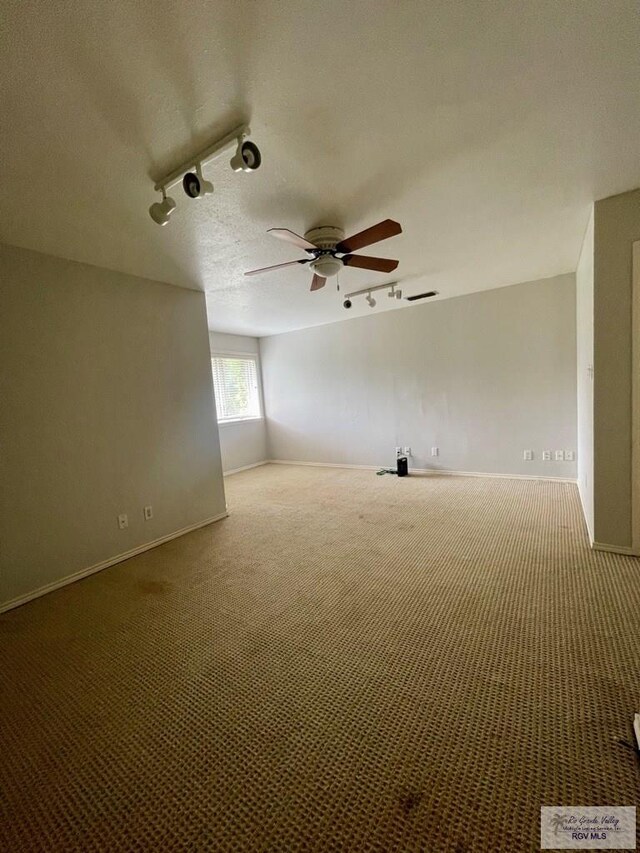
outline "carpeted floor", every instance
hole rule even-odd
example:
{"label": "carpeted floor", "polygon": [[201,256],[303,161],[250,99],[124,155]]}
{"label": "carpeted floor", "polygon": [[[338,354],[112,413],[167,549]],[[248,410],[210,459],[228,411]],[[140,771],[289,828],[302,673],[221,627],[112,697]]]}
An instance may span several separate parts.
{"label": "carpeted floor", "polygon": [[547,482],[430,476],[399,479],[363,471],[270,465],[227,478],[230,517],[1,616],[0,847],[3,851],[331,851],[538,851],[540,805],[636,805],[640,786],[640,761],[615,739],[631,739],[632,712],[640,710],[640,560],[589,551],[574,485]]}

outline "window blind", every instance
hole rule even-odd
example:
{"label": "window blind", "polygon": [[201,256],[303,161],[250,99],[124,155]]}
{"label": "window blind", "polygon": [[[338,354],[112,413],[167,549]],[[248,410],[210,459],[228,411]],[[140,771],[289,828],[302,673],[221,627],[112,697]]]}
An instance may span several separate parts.
{"label": "window blind", "polygon": [[249,419],[260,417],[260,405],[256,359],[249,356],[217,356],[212,358],[212,367],[214,391],[218,422]]}

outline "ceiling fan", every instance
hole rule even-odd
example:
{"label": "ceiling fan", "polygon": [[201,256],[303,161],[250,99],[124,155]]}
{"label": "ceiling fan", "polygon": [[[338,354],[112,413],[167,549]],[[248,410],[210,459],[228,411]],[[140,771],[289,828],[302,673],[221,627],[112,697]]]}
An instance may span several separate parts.
{"label": "ceiling fan", "polygon": [[321,226],[307,231],[303,237],[286,228],[274,228],[267,231],[279,239],[289,242],[306,251],[310,257],[296,260],[246,272],[245,275],[254,275],[300,264],[309,264],[314,273],[310,289],[314,291],[324,287],[327,278],[337,275],[343,266],[351,266],[390,274],[400,263],[396,260],[352,254],[357,250],[401,233],[402,229],[399,223],[391,219],[387,219],[344,240],[344,230],[331,226]]}

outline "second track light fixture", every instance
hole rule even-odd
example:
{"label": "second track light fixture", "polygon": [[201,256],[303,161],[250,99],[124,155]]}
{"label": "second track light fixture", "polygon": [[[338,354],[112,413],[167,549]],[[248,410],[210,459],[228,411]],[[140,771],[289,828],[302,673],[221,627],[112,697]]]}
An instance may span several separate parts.
{"label": "second track light fixture", "polygon": [[[403,294],[397,283],[398,281],[364,288],[344,295],[343,306],[345,309],[349,309],[353,306],[352,298],[363,295],[370,308],[374,308],[377,303],[372,293],[376,291],[388,290],[387,297],[399,300],[403,299]],[[440,294],[436,291],[431,291],[405,297],[405,301],[412,302],[423,299],[434,297]]]}
{"label": "second track light fixture", "polygon": [[155,183],[155,190],[162,193],[162,200],[151,205],[148,211],[151,217],[158,225],[166,225],[176,205],[175,201],[166,194],[167,189],[181,182],[185,193],[191,199],[201,198],[214,192],[213,184],[203,178],[202,168],[232,147],[236,146],[236,152],[229,162],[233,171],[253,172],[260,167],[262,160],[260,151],[256,144],[246,138],[250,135],[250,129],[246,124],[236,128],[224,137],[216,141]]}
{"label": "second track light fixture", "polygon": [[402,297],[402,291],[397,289],[398,281],[369,287],[345,295],[343,305],[347,310],[352,307],[352,298],[357,296],[364,295],[366,301],[370,308],[374,308],[377,303],[376,299],[371,294],[376,291],[388,290],[388,297],[399,299]]}

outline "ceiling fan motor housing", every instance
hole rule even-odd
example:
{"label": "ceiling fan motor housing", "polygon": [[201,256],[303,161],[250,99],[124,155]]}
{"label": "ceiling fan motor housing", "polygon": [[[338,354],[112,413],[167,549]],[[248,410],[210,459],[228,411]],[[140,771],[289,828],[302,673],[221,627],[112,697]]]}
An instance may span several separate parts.
{"label": "ceiling fan motor housing", "polygon": [[334,250],[337,243],[344,239],[344,232],[341,228],[330,226],[320,226],[312,229],[306,232],[304,236],[306,240],[312,243],[320,249],[327,250]]}

